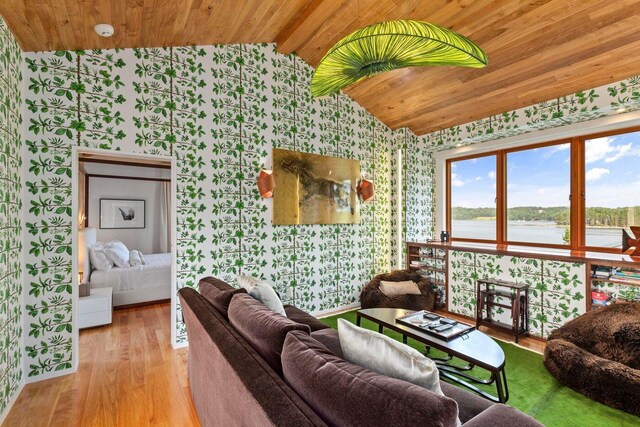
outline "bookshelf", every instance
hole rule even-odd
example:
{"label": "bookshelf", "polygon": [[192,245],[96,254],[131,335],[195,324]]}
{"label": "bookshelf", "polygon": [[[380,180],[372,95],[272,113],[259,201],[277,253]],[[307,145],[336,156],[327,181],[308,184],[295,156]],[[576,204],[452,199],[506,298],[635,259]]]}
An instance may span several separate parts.
{"label": "bookshelf", "polygon": [[406,258],[407,270],[417,271],[423,276],[431,279],[436,293],[436,308],[448,310],[447,303],[447,295],[448,287],[447,283],[448,271],[448,252],[447,248],[443,248],[442,243],[438,242],[413,243],[407,242]]}
{"label": "bookshelf", "polygon": [[592,261],[587,264],[588,281],[587,298],[587,310],[592,310],[613,303],[624,301],[640,301],[640,266],[626,262],[604,261]]}

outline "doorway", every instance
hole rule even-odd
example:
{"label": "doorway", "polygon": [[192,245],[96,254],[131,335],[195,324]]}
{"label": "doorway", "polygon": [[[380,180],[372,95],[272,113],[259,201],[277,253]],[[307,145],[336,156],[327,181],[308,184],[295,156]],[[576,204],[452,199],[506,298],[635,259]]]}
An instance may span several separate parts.
{"label": "doorway", "polygon": [[171,347],[176,347],[176,181],[175,158],[156,155],[122,153],[106,150],[74,147],[72,165],[74,176],[72,187],[73,233],[73,351],[74,371],[78,367],[80,359],[80,330],[110,326],[114,309],[127,308],[129,313],[135,313],[132,308],[163,302],[170,307],[169,326],[170,338]]}

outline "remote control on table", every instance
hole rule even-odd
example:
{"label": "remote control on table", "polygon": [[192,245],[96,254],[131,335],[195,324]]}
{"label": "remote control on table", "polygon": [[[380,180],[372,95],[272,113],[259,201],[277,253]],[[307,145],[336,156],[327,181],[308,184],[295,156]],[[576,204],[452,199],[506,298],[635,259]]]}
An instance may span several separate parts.
{"label": "remote control on table", "polygon": [[428,326],[429,329],[434,329],[440,326],[439,322],[435,321],[433,322],[431,322]]}
{"label": "remote control on table", "polygon": [[453,326],[459,323],[456,321],[451,319],[443,318],[441,320],[440,318],[440,323],[445,324],[451,325]]}
{"label": "remote control on table", "polygon": [[441,317],[432,313],[426,313],[422,316],[426,319],[432,321],[438,320]]}
{"label": "remote control on table", "polygon": [[453,325],[448,325],[447,324],[439,326],[434,329],[437,332],[443,332],[445,331],[453,328]]}

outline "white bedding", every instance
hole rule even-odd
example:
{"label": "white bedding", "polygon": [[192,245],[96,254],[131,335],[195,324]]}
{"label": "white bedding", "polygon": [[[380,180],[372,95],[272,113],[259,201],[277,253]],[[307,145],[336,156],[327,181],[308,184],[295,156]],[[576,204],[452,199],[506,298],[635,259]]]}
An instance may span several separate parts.
{"label": "white bedding", "polygon": [[92,288],[103,287],[112,287],[114,292],[127,291],[148,288],[152,288],[166,286],[167,290],[171,288],[171,264],[172,260],[171,253],[163,253],[159,254],[144,254],[145,265],[135,267],[123,268],[115,267],[108,271],[103,271],[95,270],[91,273],[90,280]]}

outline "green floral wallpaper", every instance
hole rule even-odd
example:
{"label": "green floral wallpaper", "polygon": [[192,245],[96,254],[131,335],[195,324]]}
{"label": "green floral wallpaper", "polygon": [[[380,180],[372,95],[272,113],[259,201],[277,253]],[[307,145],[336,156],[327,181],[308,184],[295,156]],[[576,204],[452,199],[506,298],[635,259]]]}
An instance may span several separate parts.
{"label": "green floral wallpaper", "polygon": [[[550,332],[568,321],[585,312],[586,308],[585,293],[586,286],[585,267],[584,263],[569,263],[565,262],[458,251],[451,250],[449,254],[449,281],[450,291],[448,302],[450,311],[476,318],[476,280],[486,278],[492,278],[530,284],[529,299],[530,330],[533,335],[546,338]],[[496,319],[504,323],[511,324],[510,313],[499,309],[493,313]]]}
{"label": "green floral wallpaper", "polygon": [[[177,158],[178,287],[195,286],[201,276],[211,274],[234,283],[237,273],[252,274],[272,282],[286,301],[309,311],[320,311],[356,303],[360,287],[374,274],[404,264],[404,240],[419,241],[434,238],[434,151],[491,140],[616,113],[621,105],[632,111],[640,107],[640,78],[631,79],[419,137],[404,129],[391,131],[343,93],[320,100],[311,99],[307,88],[313,69],[297,57],[277,54],[273,45],[239,45],[35,53],[23,54],[0,19],[0,118],[1,172],[4,245],[0,262],[3,296],[0,306],[3,334],[0,349],[0,405],[6,405],[24,375],[39,378],[72,367],[71,270],[71,215],[71,147],[80,146],[171,156]],[[376,199],[362,206],[361,225],[271,226],[271,201],[260,199],[254,181],[261,167],[271,168],[271,149],[275,147],[360,159],[364,175],[376,183]],[[542,336],[584,310],[584,269],[580,265],[458,252],[450,256],[450,290],[446,298],[454,311],[472,314],[475,302],[471,286],[475,277],[488,274],[532,282],[532,321],[535,334]],[[179,306],[175,320],[178,343],[186,341]],[[21,93],[23,68],[25,94]],[[18,348],[24,334],[24,349]]]}
{"label": "green floral wallpaper", "polygon": [[[307,88],[313,69],[297,57],[277,54],[273,45],[229,45],[217,46],[36,53],[26,54],[26,142],[26,253],[26,351],[29,377],[71,368],[71,235],[71,148],[75,145],[130,152],[152,153],[176,157],[178,170],[177,240],[178,287],[194,286],[203,275],[215,275],[234,284],[236,273],[255,275],[273,283],[286,302],[314,312],[357,303],[360,287],[377,272],[388,270],[396,262],[393,257],[392,200],[395,134],[345,95],[336,95],[318,101],[311,98]],[[363,204],[360,225],[271,226],[271,200],[260,199],[255,183],[260,168],[271,168],[271,147],[276,147],[360,159],[364,175],[375,181],[376,200]],[[179,309],[176,320],[178,343],[186,341],[186,336]]]}
{"label": "green floral wallpaper", "polygon": [[[624,112],[640,110],[640,77],[634,77],[623,81],[570,95],[429,134],[415,138],[416,143],[408,146],[407,161],[409,187],[406,207],[407,217],[407,239],[416,241],[433,235],[435,231],[433,209],[435,181],[435,165],[432,156],[434,152],[482,142],[501,139],[533,131],[546,129],[621,113],[624,106]],[[449,251],[449,309],[460,314],[475,316],[475,281],[481,277],[495,277],[507,280],[523,281],[531,284],[531,324],[533,334],[543,337],[569,320],[585,312],[586,308],[585,296],[586,292],[585,265],[547,261],[531,258],[503,257],[467,252]],[[510,321],[508,314],[499,312],[497,316],[503,321]]]}
{"label": "green floral wallpaper", "polygon": [[19,388],[22,381],[22,351],[21,344],[23,315],[21,305],[22,283],[22,231],[23,223],[21,215],[23,182],[21,177],[23,164],[22,153],[22,53],[16,41],[0,17],[0,231],[2,244],[0,250],[0,415],[4,412],[8,404]]}

